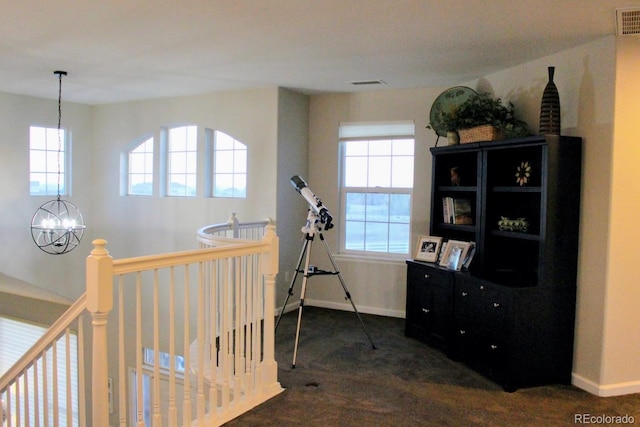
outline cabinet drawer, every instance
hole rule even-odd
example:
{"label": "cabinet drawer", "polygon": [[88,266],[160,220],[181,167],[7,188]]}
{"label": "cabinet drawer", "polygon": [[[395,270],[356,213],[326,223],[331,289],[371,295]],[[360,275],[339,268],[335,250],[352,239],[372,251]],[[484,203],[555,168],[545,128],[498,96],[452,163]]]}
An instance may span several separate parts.
{"label": "cabinet drawer", "polygon": [[412,266],[408,270],[408,275],[407,280],[413,284],[429,286],[431,285],[442,286],[453,286],[451,272],[438,269],[437,267],[421,266]]}
{"label": "cabinet drawer", "polygon": [[455,308],[454,317],[457,323],[467,325],[474,330],[485,331],[492,331],[500,333],[504,333],[504,326],[509,298],[505,293],[498,290],[493,286],[480,281],[470,281],[462,280],[456,283],[454,298],[455,298]]}

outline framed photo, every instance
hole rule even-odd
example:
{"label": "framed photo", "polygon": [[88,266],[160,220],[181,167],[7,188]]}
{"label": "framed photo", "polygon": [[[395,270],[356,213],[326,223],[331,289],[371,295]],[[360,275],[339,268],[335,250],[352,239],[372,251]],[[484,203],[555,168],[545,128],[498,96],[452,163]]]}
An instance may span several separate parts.
{"label": "framed photo", "polygon": [[420,236],[418,240],[417,249],[415,259],[430,262],[436,262],[438,258],[438,255],[442,241],[442,237],[428,236]]}
{"label": "framed photo", "polygon": [[470,246],[469,242],[453,240],[448,240],[447,242],[446,249],[442,256],[440,260],[439,265],[453,270],[460,270],[467,255]]}

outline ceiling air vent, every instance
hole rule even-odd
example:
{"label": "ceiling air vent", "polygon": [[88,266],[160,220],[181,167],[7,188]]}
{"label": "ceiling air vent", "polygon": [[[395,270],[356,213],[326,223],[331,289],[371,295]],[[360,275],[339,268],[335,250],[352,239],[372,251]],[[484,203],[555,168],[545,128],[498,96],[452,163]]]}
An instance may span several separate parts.
{"label": "ceiling air vent", "polygon": [[382,80],[362,80],[360,81],[354,81],[348,82],[351,84],[357,86],[376,85],[382,85],[387,84]]}
{"label": "ceiling air vent", "polygon": [[619,9],[616,9],[616,13],[617,35],[620,36],[631,35],[640,36],[640,8],[623,8]]}

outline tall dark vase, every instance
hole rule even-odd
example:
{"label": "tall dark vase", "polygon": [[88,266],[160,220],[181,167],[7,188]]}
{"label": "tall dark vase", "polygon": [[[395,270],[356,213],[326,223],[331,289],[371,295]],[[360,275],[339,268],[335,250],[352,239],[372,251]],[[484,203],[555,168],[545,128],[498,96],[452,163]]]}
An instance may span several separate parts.
{"label": "tall dark vase", "polygon": [[555,67],[548,67],[548,76],[549,80],[544,90],[542,98],[540,116],[540,134],[560,135],[561,124],[560,113],[561,113],[559,96],[557,88],[553,80]]}

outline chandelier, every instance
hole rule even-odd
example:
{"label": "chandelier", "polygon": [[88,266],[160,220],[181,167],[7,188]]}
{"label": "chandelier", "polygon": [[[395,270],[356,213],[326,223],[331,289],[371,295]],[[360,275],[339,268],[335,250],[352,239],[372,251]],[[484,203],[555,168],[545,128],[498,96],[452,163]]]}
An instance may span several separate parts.
{"label": "chandelier", "polygon": [[62,77],[68,74],[64,71],[55,71],[54,74],[58,76],[59,82],[58,105],[58,129],[57,188],[57,199],[49,201],[40,206],[34,214],[31,223],[31,232],[33,240],[40,249],[49,254],[58,255],[69,252],[79,245],[86,227],[84,224],[81,212],[73,203],[62,200],[60,196],[62,143],[61,132],[61,99]]}

